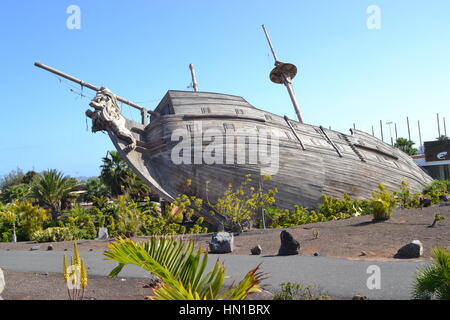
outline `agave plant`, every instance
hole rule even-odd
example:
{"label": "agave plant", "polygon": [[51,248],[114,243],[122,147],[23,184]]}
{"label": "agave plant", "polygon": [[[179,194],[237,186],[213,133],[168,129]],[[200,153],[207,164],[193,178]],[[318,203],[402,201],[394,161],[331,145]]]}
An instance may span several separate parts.
{"label": "agave plant", "polygon": [[433,260],[431,264],[418,270],[416,279],[414,283],[413,296],[415,299],[428,300],[433,299],[450,300],[450,250],[442,247],[433,248],[431,256]]}
{"label": "agave plant", "polygon": [[243,300],[251,293],[261,291],[260,284],[263,275],[259,271],[259,266],[247,273],[243,280],[236,285],[232,284],[228,289],[223,289],[225,274],[224,265],[217,260],[213,268],[209,273],[205,274],[209,254],[200,248],[195,248],[195,242],[183,242],[179,239],[168,238],[151,238],[148,242],[138,243],[128,239],[119,238],[119,240],[109,245],[109,250],[105,252],[106,259],[115,261],[120,264],[109,274],[109,277],[117,276],[125,265],[130,264],[136,265],[148,271],[162,281],[162,286],[153,290],[155,300]]}

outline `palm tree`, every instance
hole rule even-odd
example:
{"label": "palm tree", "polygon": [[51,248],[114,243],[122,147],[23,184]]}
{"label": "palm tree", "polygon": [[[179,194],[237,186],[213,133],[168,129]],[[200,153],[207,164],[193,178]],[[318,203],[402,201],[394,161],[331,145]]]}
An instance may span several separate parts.
{"label": "palm tree", "polygon": [[446,135],[442,135],[438,137],[437,140],[439,141],[443,141],[450,140],[449,137],[446,136]]}
{"label": "palm tree", "polygon": [[405,138],[398,138],[395,143],[394,146],[398,148],[403,151],[409,155],[416,155],[418,151],[417,149],[413,148],[414,142]]}
{"label": "palm tree", "polygon": [[129,176],[126,178],[125,183],[124,190],[134,199],[141,199],[149,195],[151,191],[150,187],[145,184],[134,172],[131,172]]}
{"label": "palm tree", "polygon": [[124,193],[123,187],[125,186],[127,178],[131,175],[131,171],[128,167],[126,163],[121,159],[119,152],[115,151],[108,151],[106,156],[102,159],[103,163],[101,167],[102,171],[100,177],[102,180],[110,189],[112,196],[116,197]]}
{"label": "palm tree", "polygon": [[423,299],[428,300],[433,299],[450,300],[450,250],[438,247],[437,248],[433,248],[431,256],[433,261],[432,264],[418,270],[416,279],[414,283],[413,296],[416,299]]}
{"label": "palm tree", "polygon": [[88,201],[93,201],[94,198],[100,198],[109,196],[109,190],[108,186],[106,186],[102,180],[98,178],[91,178],[87,180],[86,185],[86,196]]}
{"label": "palm tree", "polygon": [[135,173],[130,170],[126,162],[121,159],[119,152],[115,151],[108,151],[107,156],[102,159],[103,163],[102,170],[100,178],[110,189],[112,196],[117,197],[126,193],[128,193],[133,199],[141,198],[149,194],[151,190]]}
{"label": "palm tree", "polygon": [[235,286],[234,284],[224,291],[223,286],[225,275],[224,265],[217,260],[213,268],[209,273],[205,274],[209,254],[201,248],[196,249],[195,242],[183,243],[180,239],[166,238],[151,238],[149,242],[137,243],[129,239],[120,239],[116,242],[110,244],[109,250],[104,253],[108,260],[116,261],[120,264],[110,272],[109,277],[117,276],[126,264],[136,265],[150,272],[162,281],[162,286],[152,291],[155,295],[154,299],[161,300],[244,300],[251,292],[261,292],[260,285],[263,275],[258,271],[259,267],[249,271],[242,281]]}
{"label": "palm tree", "polygon": [[32,186],[32,196],[42,205],[46,206],[51,209],[52,215],[52,220],[57,220],[63,207],[63,205],[69,201],[72,196],[71,192],[72,192],[77,183],[75,179],[71,178],[56,170],[48,170],[43,172],[42,177]]}

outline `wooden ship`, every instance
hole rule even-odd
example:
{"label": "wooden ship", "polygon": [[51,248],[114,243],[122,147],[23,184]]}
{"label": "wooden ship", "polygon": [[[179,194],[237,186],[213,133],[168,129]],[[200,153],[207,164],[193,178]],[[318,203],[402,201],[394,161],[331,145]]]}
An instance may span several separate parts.
{"label": "wooden ship", "polygon": [[[115,95],[106,88],[98,88],[40,63],[35,65],[96,91],[97,95],[89,105],[95,109],[85,112],[93,121],[93,131],[106,130],[117,149],[133,171],[165,200],[172,201],[179,195],[187,192],[186,180],[192,181],[188,192],[211,202],[223,195],[229,184],[239,185],[248,173],[253,177],[251,184],[256,188],[278,188],[277,207],[292,208],[296,205],[316,207],[324,194],[342,198],[345,193],[360,199],[369,198],[381,182],[390,190],[398,190],[403,180],[408,182],[412,191],[420,191],[433,180],[404,152],[362,131],[352,129],[349,135],[319,126],[304,123],[291,84],[296,72],[295,66],[278,61],[266,32],[275,60],[275,67],[270,76],[272,82],[286,84],[298,117],[298,121],[256,108],[240,96],[198,91],[193,66],[191,65],[194,91],[169,90],[153,112]],[[220,163],[205,163],[204,159],[195,159],[195,151],[202,155],[210,146],[213,139],[205,139],[205,133],[210,131],[221,134],[223,153],[228,155],[226,150],[232,150],[231,156]],[[268,149],[276,147],[273,141],[278,143],[278,162],[270,180],[263,181],[262,175],[267,172],[268,160],[254,155],[263,140],[248,138],[261,132],[269,132],[264,141],[268,144]],[[183,139],[194,151],[188,155],[182,154],[187,163],[173,162],[174,148],[179,148],[180,141],[172,138],[187,132],[188,136]],[[142,122],[138,123],[125,118],[121,115],[117,100],[141,110]],[[223,217],[210,215],[207,209],[202,213],[210,223],[220,223]],[[245,155],[245,161],[238,161],[238,157]],[[244,143],[234,144],[241,138]],[[232,139],[225,139],[231,135]]]}

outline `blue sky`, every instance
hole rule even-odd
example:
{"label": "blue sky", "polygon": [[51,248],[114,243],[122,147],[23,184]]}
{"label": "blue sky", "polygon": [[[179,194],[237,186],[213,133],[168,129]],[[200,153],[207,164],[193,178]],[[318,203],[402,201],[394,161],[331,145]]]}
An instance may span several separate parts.
{"label": "blue sky", "polygon": [[[106,135],[87,132],[84,112],[88,107],[89,99],[76,96],[67,85],[58,81],[57,77],[33,66],[33,61],[39,61],[97,85],[107,86],[119,95],[153,109],[168,89],[184,90],[190,84],[189,63],[195,63],[200,90],[240,95],[259,108],[296,118],[285,88],[270,82],[267,77],[274,64],[260,24],[266,24],[280,60],[296,64],[300,70],[294,86],[306,123],[328,126],[347,133],[354,122],[359,129],[370,132],[373,124],[379,137],[379,120],[397,122],[400,136],[407,136],[406,116],[410,116],[413,140],[418,142],[417,120],[421,120],[424,141],[437,138],[436,112],[447,118],[447,126],[450,131],[450,0],[370,0],[326,0],[266,1],[262,0],[170,1],[42,0],[38,1],[2,0],[0,6],[1,71],[0,142],[0,175],[19,167],[26,171],[32,169],[39,171],[55,168],[73,176],[98,175],[101,156],[113,147]],[[78,5],[81,10],[81,30],[69,30],[66,26],[68,5]],[[381,10],[381,30],[369,30],[366,25],[369,5],[377,5]],[[138,121],[139,113],[124,105],[124,115]],[[389,130],[385,126],[385,137],[389,138]],[[93,93],[86,89],[84,93],[91,97]]]}

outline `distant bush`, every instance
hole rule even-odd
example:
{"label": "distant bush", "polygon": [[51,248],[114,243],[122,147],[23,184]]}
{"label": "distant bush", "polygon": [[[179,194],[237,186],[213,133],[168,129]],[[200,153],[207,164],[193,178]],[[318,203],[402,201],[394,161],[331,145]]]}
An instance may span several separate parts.
{"label": "distant bush", "polygon": [[69,241],[74,239],[74,237],[72,231],[68,228],[55,227],[51,227],[46,229],[42,231],[37,231],[32,234],[30,238],[30,240],[38,242],[52,242]]}
{"label": "distant bush", "polygon": [[310,285],[306,286],[299,283],[285,282],[281,284],[281,290],[274,294],[273,300],[328,300],[331,298],[328,296],[323,294],[317,289],[315,285]]}

